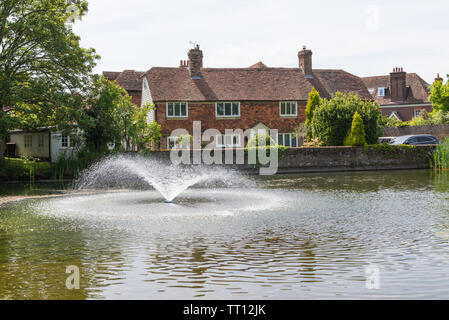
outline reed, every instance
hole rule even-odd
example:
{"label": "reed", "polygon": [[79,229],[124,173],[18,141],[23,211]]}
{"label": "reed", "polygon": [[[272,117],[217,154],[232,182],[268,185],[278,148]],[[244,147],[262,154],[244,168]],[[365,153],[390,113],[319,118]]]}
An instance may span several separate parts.
{"label": "reed", "polygon": [[446,138],[442,143],[437,146],[432,155],[431,165],[434,170],[444,170],[449,169],[449,138]]}

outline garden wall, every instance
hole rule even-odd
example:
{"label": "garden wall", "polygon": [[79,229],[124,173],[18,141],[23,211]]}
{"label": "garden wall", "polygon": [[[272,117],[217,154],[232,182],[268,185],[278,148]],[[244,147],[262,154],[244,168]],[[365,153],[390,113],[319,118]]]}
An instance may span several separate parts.
{"label": "garden wall", "polygon": [[449,125],[427,125],[423,126],[414,126],[394,127],[390,127],[384,128],[384,133],[382,134],[386,137],[406,135],[415,134],[430,134],[435,136],[442,140],[447,137],[449,137]]}
{"label": "garden wall", "polygon": [[[430,168],[430,157],[435,146],[402,146],[376,145],[375,146],[359,147],[343,147],[291,148],[286,150],[279,161],[278,173],[326,172],[339,171],[387,170],[410,169],[423,169]],[[245,156],[245,164],[235,165],[222,165],[227,167],[252,173],[257,173],[259,168],[255,165],[249,165]],[[170,161],[170,152],[166,151],[152,152],[152,158],[159,159],[165,161]]]}

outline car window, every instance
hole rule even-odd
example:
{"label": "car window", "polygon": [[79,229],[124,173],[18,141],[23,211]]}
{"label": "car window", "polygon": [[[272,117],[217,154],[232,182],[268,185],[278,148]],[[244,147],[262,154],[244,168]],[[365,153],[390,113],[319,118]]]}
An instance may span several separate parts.
{"label": "car window", "polygon": [[426,143],[434,143],[435,140],[430,137],[422,136],[420,137],[418,137],[418,142],[421,143],[425,144]]}
{"label": "car window", "polygon": [[412,137],[408,139],[407,138],[406,143],[417,143],[418,141],[418,137]]}

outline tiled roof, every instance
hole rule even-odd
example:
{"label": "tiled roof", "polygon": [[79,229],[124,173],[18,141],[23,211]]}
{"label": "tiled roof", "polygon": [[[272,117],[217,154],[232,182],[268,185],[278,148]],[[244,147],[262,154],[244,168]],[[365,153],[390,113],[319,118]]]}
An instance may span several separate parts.
{"label": "tiled roof", "polygon": [[368,99],[372,98],[361,79],[342,70],[314,70],[314,79],[305,78],[300,68],[277,68],[261,67],[258,63],[259,67],[241,68],[201,68],[201,79],[191,79],[187,68],[174,68],[154,67],[145,73],[149,84],[153,101],[251,101],[306,100],[313,86],[320,92],[321,97],[329,97],[337,91],[358,93],[361,98]]}
{"label": "tiled roof", "polygon": [[250,68],[267,68],[267,66],[262,62],[260,61],[255,64],[249,67]]}
{"label": "tiled roof", "polygon": [[[428,87],[430,85],[415,73],[406,73],[406,84],[407,88],[406,95],[406,100],[400,104],[410,104],[429,103],[428,96],[429,92]],[[385,97],[377,97],[377,88],[381,87],[390,88],[390,75],[381,76],[363,77],[362,79],[365,84],[367,88],[374,88],[375,90],[373,97],[380,105],[397,104],[399,103],[391,103],[390,94],[390,90],[386,91]]]}
{"label": "tiled roof", "polygon": [[114,81],[125,89],[129,91],[142,91],[142,76],[146,73],[132,70],[125,70],[122,72],[110,72],[106,71],[102,74],[109,80]]}

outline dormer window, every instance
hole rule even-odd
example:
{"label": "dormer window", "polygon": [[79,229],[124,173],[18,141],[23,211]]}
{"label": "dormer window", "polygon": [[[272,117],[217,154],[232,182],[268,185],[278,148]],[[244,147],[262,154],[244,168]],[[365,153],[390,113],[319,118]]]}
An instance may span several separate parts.
{"label": "dormer window", "polygon": [[188,117],[188,106],[187,102],[167,102],[167,117],[169,118],[180,117],[184,118]]}
{"label": "dormer window", "polygon": [[379,87],[378,90],[378,95],[379,97],[383,97],[385,96],[385,92],[386,88],[384,87]]}

